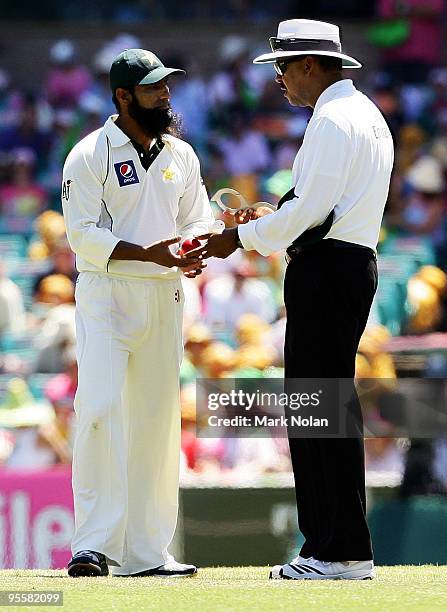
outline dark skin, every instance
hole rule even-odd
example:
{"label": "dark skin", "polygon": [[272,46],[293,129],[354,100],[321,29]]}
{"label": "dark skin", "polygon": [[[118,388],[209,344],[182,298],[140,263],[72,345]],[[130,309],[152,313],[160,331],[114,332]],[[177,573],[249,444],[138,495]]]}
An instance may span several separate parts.
{"label": "dark skin", "polygon": [[[316,58],[312,56],[299,56],[299,59],[292,59],[287,62],[287,67],[283,76],[276,75],[275,80],[292,106],[309,107],[314,108],[319,96],[331,85],[343,78],[341,71],[336,70],[328,72],[323,69]],[[207,239],[207,244],[203,247],[190,252],[192,256],[196,254],[205,258],[213,257],[225,258],[232,254],[237,248],[237,228],[225,229],[222,234],[208,234],[198,237],[202,239]],[[243,224],[249,221],[258,219],[268,214],[275,214],[269,207],[260,207],[255,210],[253,209],[240,210],[236,212],[235,219],[238,224]]]}
{"label": "dark skin", "polygon": [[[168,82],[168,77],[156,83],[149,85],[136,85],[133,93],[123,88],[117,88],[115,94],[119,104],[119,115],[115,124],[131,139],[135,141],[148,150],[153,140],[158,135],[147,133],[129,114],[128,109],[135,95],[137,102],[142,106],[148,109],[161,108],[168,108],[170,100]],[[180,242],[181,237],[177,236],[169,239],[158,241],[150,245],[143,246],[123,241],[118,242],[110,257],[114,260],[132,260],[156,263],[169,268],[176,266],[180,267],[187,277],[196,277],[206,265],[197,255],[186,254],[181,257],[172,253],[169,246]]]}

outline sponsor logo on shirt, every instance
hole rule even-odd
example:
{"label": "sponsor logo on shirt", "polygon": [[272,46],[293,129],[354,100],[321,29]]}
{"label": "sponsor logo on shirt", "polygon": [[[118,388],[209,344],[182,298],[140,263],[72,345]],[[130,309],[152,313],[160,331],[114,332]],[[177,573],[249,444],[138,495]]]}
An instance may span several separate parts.
{"label": "sponsor logo on shirt", "polygon": [[130,184],[139,183],[139,181],[134,164],[133,160],[126,160],[128,161],[118,162],[114,164],[115,171],[120,185],[122,187]]}

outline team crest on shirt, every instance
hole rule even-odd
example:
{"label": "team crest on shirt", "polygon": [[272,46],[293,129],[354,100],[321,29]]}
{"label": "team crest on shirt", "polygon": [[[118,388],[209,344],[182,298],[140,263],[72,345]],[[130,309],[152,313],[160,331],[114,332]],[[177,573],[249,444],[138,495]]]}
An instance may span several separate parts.
{"label": "team crest on shirt", "polygon": [[169,168],[164,168],[166,169],[162,169],[163,179],[165,181],[173,181],[175,177],[175,172]]}
{"label": "team crest on shirt", "polygon": [[126,160],[128,161],[118,162],[114,164],[115,171],[120,185],[122,187],[130,184],[139,183],[139,179],[135,168],[133,160]]}

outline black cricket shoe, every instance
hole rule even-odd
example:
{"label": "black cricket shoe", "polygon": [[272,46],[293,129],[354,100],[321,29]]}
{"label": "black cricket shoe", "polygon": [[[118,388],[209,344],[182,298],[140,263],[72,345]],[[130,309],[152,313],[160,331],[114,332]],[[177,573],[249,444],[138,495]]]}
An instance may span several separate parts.
{"label": "black cricket shoe", "polygon": [[[189,577],[194,576],[197,572],[197,568],[195,565],[179,563],[178,561],[172,560],[163,565],[156,568],[146,570],[128,575],[128,577],[149,577],[166,578]],[[125,575],[115,574],[117,576],[125,577]]]}
{"label": "black cricket shoe", "polygon": [[70,561],[68,565],[68,573],[70,577],[99,576],[109,576],[109,571],[105,555],[94,551],[84,550],[75,554]]}

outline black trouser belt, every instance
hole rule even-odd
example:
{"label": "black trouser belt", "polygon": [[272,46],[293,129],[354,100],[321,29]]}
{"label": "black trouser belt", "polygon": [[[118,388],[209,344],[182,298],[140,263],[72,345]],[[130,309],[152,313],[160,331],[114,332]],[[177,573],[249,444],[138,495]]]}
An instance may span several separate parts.
{"label": "black trouser belt", "polygon": [[363,251],[366,251],[375,256],[375,251],[369,247],[336,239],[328,238],[330,239],[324,239],[312,244],[297,246],[299,245],[291,245],[286,252],[290,260],[297,256],[299,254],[303,252],[318,250],[338,248],[351,249],[359,249]]}

